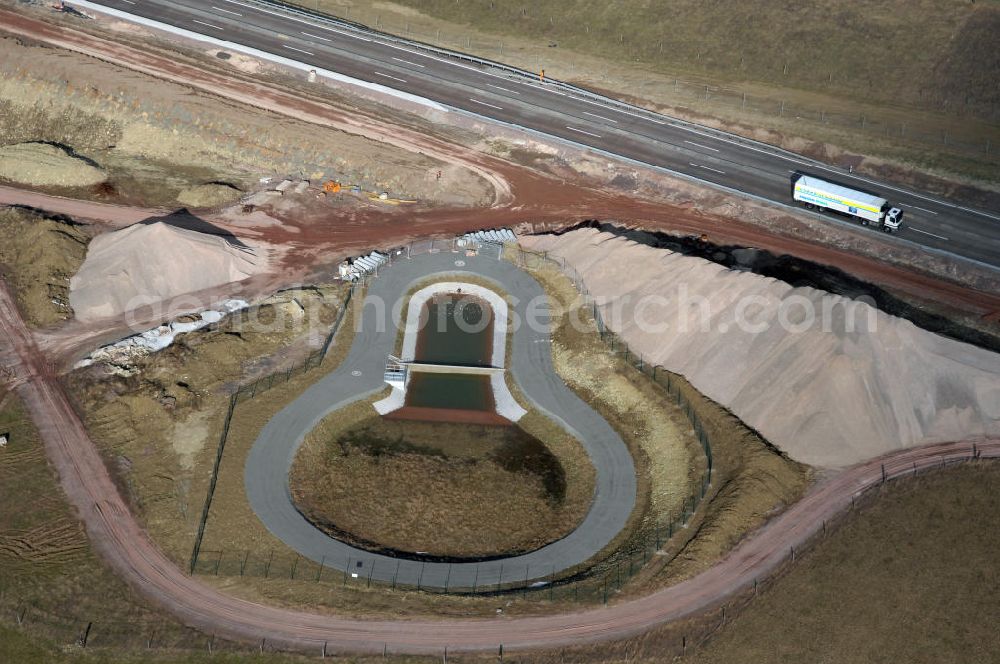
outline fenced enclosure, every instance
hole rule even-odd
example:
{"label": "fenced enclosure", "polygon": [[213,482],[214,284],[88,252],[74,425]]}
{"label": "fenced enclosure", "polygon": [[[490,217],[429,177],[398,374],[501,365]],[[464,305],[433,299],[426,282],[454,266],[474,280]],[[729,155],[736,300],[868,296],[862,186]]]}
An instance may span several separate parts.
{"label": "fenced enclosure", "polygon": [[[656,515],[611,556],[589,569],[570,576],[529,584],[434,590],[411,585],[381,584],[377,588],[389,592],[404,590],[465,595],[496,596],[538,602],[541,607],[557,603],[609,603],[623,590],[641,591],[641,587],[625,588],[653,555],[671,555],[671,537],[684,530],[706,496],[711,496],[714,463],[710,436],[701,422],[698,405],[685,397],[682,380],[636,354],[605,326],[593,298],[588,301],[598,333],[610,352],[665,388],[689,419],[706,458],[700,484],[677,514]],[[5,592],[0,584],[0,622],[33,635],[78,648],[126,648],[133,651],[265,652],[283,647],[265,640],[250,648],[171,623],[138,616],[134,620],[112,619],[74,613],[72,606],[56,611]],[[899,467],[883,465],[881,483],[876,481],[859,489],[850,507],[791,548],[778,568],[743,588],[736,588],[726,602],[665,633],[654,646],[636,646],[626,642],[606,645],[607,650],[627,659],[640,647],[656,647],[656,655],[682,654],[704,642],[759,594],[776,582],[811,545],[827,536],[837,523],[874,500],[890,481],[932,471],[946,464]],[[321,585],[328,593],[377,587],[371,578],[352,575],[349,564],[338,570],[339,561],[315,561],[268,551],[232,550],[203,550],[191,558],[194,574],[253,577]],[[239,413],[238,406],[301,373],[307,372],[323,363],[312,355],[292,370],[277,372],[236,389],[230,397],[230,418]],[[563,262],[546,255],[513,250],[506,257],[528,266],[556,266],[577,285],[586,305],[588,295],[581,276]],[[410,251],[448,251],[455,245],[445,242],[429,242],[411,246]],[[345,303],[321,351],[325,354],[344,319]],[[979,455],[973,443],[968,460],[975,460]],[[320,658],[327,651],[318,647],[310,653]],[[223,434],[217,458],[221,460],[225,439]],[[364,285],[359,283],[354,290],[360,292]],[[966,459],[957,459],[948,463],[962,463]],[[206,514],[211,505],[210,497],[206,504]],[[394,261],[405,255],[402,250]],[[572,656],[559,661],[573,661]]]}
{"label": "fenced enclosure", "polygon": [[[504,581],[503,585],[478,583],[478,573],[472,586],[452,586],[446,581],[444,588],[432,588],[410,583],[380,582],[372,578],[374,568],[369,565],[366,576],[350,572],[352,560],[310,560],[287,550],[203,549],[201,544],[211,508],[212,494],[222,461],[229,422],[239,414],[239,405],[264,392],[320,365],[351,301],[350,296],[321,349],[309,356],[301,365],[267,375],[234,390],[220,440],[213,473],[189,567],[191,573],[217,576],[280,579],[331,585],[481,596],[517,594],[524,598],[551,601],[605,603],[618,592],[655,556],[660,563],[670,559],[671,544],[686,528],[712,487],[713,463],[711,442],[694,405],[686,398],[680,387],[680,379],[636,354],[604,325],[596,304],[589,300],[586,308],[594,314],[595,329],[609,352],[662,387],[674,401],[689,423],[703,456],[699,464],[699,474],[689,483],[693,490],[672,513],[647,513],[616,548],[594,564],[552,575],[546,580]],[[582,280],[572,269],[543,255],[520,251],[513,256],[500,245],[486,244],[478,248],[479,255],[498,260],[513,259],[526,268],[529,261],[549,264],[562,270],[573,282],[584,298],[589,297]],[[387,252],[388,264],[424,253],[466,251],[454,240],[431,240],[413,243]],[[350,293],[360,292],[365,283],[356,282]],[[377,271],[366,278],[377,279]]]}

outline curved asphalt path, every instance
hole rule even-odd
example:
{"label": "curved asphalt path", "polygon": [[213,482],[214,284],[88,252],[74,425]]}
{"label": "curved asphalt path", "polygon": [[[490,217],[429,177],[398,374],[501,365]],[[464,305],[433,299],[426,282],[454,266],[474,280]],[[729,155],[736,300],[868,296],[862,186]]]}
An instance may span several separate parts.
{"label": "curved asphalt path", "polygon": [[[485,256],[468,256],[447,251],[400,260],[382,270],[369,287],[358,329],[348,357],[338,368],[322,378],[270,420],[252,447],[245,466],[246,493],[253,510],[273,534],[305,557],[364,578],[439,588],[468,588],[549,579],[553,574],[584,563],[610,543],[626,523],[637,499],[634,463],[624,442],[602,417],[567,388],[552,366],[549,338],[545,292],[533,278],[509,262]],[[332,538],[311,525],[294,507],[288,485],[288,475],[293,459],[306,434],[331,412],[382,389],[385,358],[395,350],[398,315],[381,315],[398,312],[406,293],[417,280],[437,275],[472,275],[489,280],[512,296],[514,303],[509,319],[515,327],[509,368],[517,384],[534,407],[554,419],[581,442],[596,469],[595,495],[591,508],[579,527],[562,539],[523,555],[477,563],[445,563],[421,562],[372,553]],[[524,325],[531,313],[543,325]],[[411,516],[399,514],[401,522]]]}

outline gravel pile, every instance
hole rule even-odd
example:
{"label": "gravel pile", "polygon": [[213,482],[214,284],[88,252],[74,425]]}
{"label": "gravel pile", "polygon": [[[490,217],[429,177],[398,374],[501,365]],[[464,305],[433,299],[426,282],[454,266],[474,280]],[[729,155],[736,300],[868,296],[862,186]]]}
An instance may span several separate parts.
{"label": "gravel pile", "polygon": [[119,231],[98,236],[90,243],[84,264],[70,282],[70,302],[78,319],[87,320],[116,316],[130,310],[168,300],[177,296],[243,280],[266,271],[269,263],[259,251],[218,235],[211,235],[158,222],[150,224],[137,224]]}

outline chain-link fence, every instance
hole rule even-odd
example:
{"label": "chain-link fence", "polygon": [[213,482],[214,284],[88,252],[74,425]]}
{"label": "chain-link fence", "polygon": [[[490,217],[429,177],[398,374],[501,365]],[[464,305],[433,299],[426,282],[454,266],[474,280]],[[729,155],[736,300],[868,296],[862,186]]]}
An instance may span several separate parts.
{"label": "chain-link fence", "polygon": [[212,652],[224,650],[230,652],[245,650],[244,646],[162,619],[148,611],[134,610],[135,614],[110,618],[100,614],[73,613],[71,606],[54,610],[44,602],[23,599],[11,593],[0,591],[0,624],[16,629],[35,638],[42,638],[55,644],[70,646],[81,649],[116,649],[137,653],[145,651],[197,651]]}
{"label": "chain-link fence", "polygon": [[311,353],[300,363],[281,371],[277,371],[240,386],[231,392],[227,411],[225,415],[205,501],[190,559],[189,571],[193,573],[197,568],[205,531],[217,482],[224,451],[235,410],[237,405],[293,378],[321,365],[333,341],[341,326],[357,290],[363,289],[366,280],[362,279],[353,283],[348,291],[335,320],[319,349]]}
{"label": "chain-link fence", "polygon": [[[506,254],[503,246],[486,244],[475,249],[481,256],[512,259],[523,267],[551,264],[566,273],[586,300],[586,306],[595,316],[596,330],[611,352],[664,388],[687,418],[704,455],[697,476],[690,484],[695,488],[672,513],[646,514],[628,537],[600,561],[578,570],[554,571],[549,579],[525,578],[522,582],[505,580],[502,585],[473,582],[472,586],[451,586],[446,582],[444,588],[428,588],[420,584],[385,583],[372,578],[374,567],[368,566],[368,576],[359,576],[349,571],[351,560],[311,560],[286,550],[200,549],[230,421],[239,404],[320,364],[342,320],[347,303],[334,325],[323,347],[299,366],[262,377],[234,391],[223,429],[200,528],[190,563],[191,573],[217,576],[271,578],[356,587],[360,586],[439,593],[480,595],[519,594],[523,597],[548,601],[605,602],[616,593],[656,555],[661,564],[680,547],[670,545],[684,532],[711,488],[713,466],[711,441],[695,407],[683,394],[678,377],[646,361],[606,327],[582,280],[572,267],[543,255],[524,251]],[[464,251],[456,239],[429,239],[393,249],[386,254],[388,264],[424,253]],[[355,283],[352,293],[362,287],[364,280],[378,278],[375,272]]]}

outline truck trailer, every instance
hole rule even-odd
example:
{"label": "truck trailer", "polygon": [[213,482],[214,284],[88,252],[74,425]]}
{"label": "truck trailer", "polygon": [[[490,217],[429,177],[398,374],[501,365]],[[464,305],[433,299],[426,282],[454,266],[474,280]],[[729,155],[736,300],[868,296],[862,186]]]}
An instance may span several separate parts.
{"label": "truck trailer", "polygon": [[833,210],[859,219],[864,226],[873,226],[889,233],[897,231],[901,226],[904,211],[891,205],[887,200],[876,195],[861,191],[798,172],[791,176],[791,192],[793,200],[803,203],[808,209]]}

